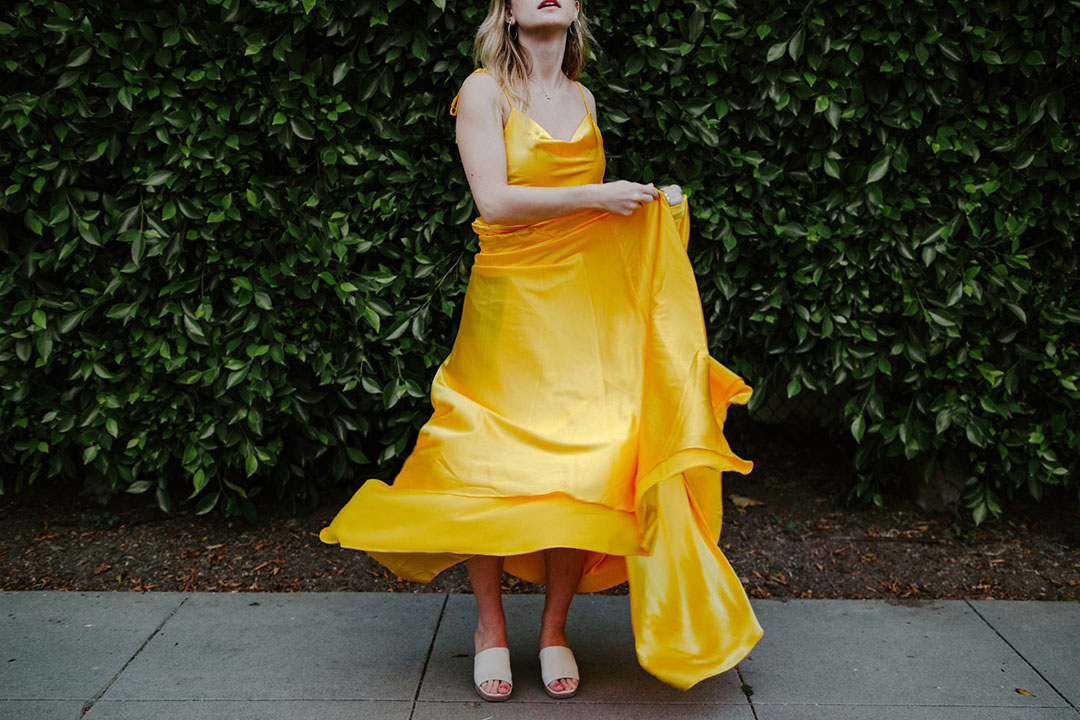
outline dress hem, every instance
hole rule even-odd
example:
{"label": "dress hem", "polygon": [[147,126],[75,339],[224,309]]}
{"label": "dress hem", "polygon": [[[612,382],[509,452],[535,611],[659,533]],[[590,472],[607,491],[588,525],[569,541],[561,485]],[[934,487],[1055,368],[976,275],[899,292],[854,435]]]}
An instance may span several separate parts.
{"label": "dress hem", "polygon": [[[486,497],[438,493],[439,512],[432,513],[432,492],[394,489],[379,479],[370,479],[357,491],[332,522],[318,533],[321,542],[364,551],[404,579],[426,584],[446,569],[476,554],[507,557],[505,570],[529,583],[544,583],[535,554],[547,549],[565,547],[590,552],[577,592],[597,592],[626,581],[624,556],[646,554],[649,550],[641,544],[634,513],[557,494],[525,497]],[[388,517],[411,517],[423,520],[421,531],[410,525],[389,525],[379,521]]]}

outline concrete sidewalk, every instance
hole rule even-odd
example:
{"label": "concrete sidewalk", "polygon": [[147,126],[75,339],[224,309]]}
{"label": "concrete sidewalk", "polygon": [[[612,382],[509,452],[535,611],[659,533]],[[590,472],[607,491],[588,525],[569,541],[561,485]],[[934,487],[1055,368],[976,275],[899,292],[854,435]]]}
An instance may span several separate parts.
{"label": "concrete sidewalk", "polygon": [[574,600],[568,632],[582,671],[582,690],[573,700],[551,701],[540,688],[536,640],[542,596],[506,595],[515,688],[508,703],[479,702],[470,686],[474,602],[471,595],[332,593],[146,593],[0,592],[0,717],[5,720],[204,719],[398,720],[552,718],[728,718],[742,720],[891,720],[956,719],[1077,720],[1080,712],[1080,603],[993,601],[925,601],[909,606],[874,600],[753,600],[765,636],[739,666],[684,693],[666,686],[641,670],[635,658],[626,596],[581,595]]}

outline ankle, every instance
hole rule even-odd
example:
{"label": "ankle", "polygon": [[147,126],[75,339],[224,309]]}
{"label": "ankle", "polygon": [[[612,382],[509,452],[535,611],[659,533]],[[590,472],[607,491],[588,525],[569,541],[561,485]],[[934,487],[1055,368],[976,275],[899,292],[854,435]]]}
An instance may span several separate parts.
{"label": "ankle", "polygon": [[474,632],[474,641],[477,652],[491,647],[506,646],[506,628],[504,623],[490,622],[492,623],[478,623],[476,630]]}
{"label": "ankle", "polygon": [[476,632],[482,634],[505,634],[506,628],[506,622],[504,616],[496,616],[492,617],[482,617],[478,618],[476,626]]}
{"label": "ankle", "polygon": [[539,635],[539,644],[541,648],[553,645],[568,645],[564,626],[553,626],[542,626]]}

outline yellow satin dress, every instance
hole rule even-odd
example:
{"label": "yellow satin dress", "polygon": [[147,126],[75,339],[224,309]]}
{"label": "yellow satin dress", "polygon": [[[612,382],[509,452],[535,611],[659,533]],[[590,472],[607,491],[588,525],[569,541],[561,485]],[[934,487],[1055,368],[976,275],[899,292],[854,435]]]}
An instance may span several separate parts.
{"label": "yellow satin dress", "polygon": [[[683,690],[736,665],[764,635],[743,588],[718,546],[722,517],[721,472],[749,473],[753,464],[735,455],[722,433],[728,406],[747,403],[752,388],[709,354],[699,292],[686,249],[689,235],[687,199],[672,208],[663,197],[626,216],[592,210],[525,225],[499,226],[477,218],[472,226],[479,238],[455,343],[435,373],[430,394],[433,411],[392,485],[369,478],[319,535],[324,542],[362,550],[403,578],[426,583],[443,570],[476,554],[505,556],[505,571],[532,583],[545,582],[543,548],[580,548],[588,553],[578,592],[599,591],[627,580],[637,656],[643,669]],[[522,185],[563,186],[603,182],[605,163],[601,133],[589,111],[569,141],[557,140],[514,106],[504,129],[509,183]]]}

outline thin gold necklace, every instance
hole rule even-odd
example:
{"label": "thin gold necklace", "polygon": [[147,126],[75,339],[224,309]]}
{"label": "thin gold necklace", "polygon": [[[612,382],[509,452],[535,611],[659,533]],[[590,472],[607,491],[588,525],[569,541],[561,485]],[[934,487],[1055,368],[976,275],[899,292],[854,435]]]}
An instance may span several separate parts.
{"label": "thin gold necklace", "polygon": [[552,95],[556,90],[560,88],[563,83],[563,79],[566,78],[564,74],[560,73],[560,77],[559,81],[555,87],[550,90],[546,90],[540,85],[538,81],[529,79],[544,93],[546,101],[550,101],[552,99]]}

